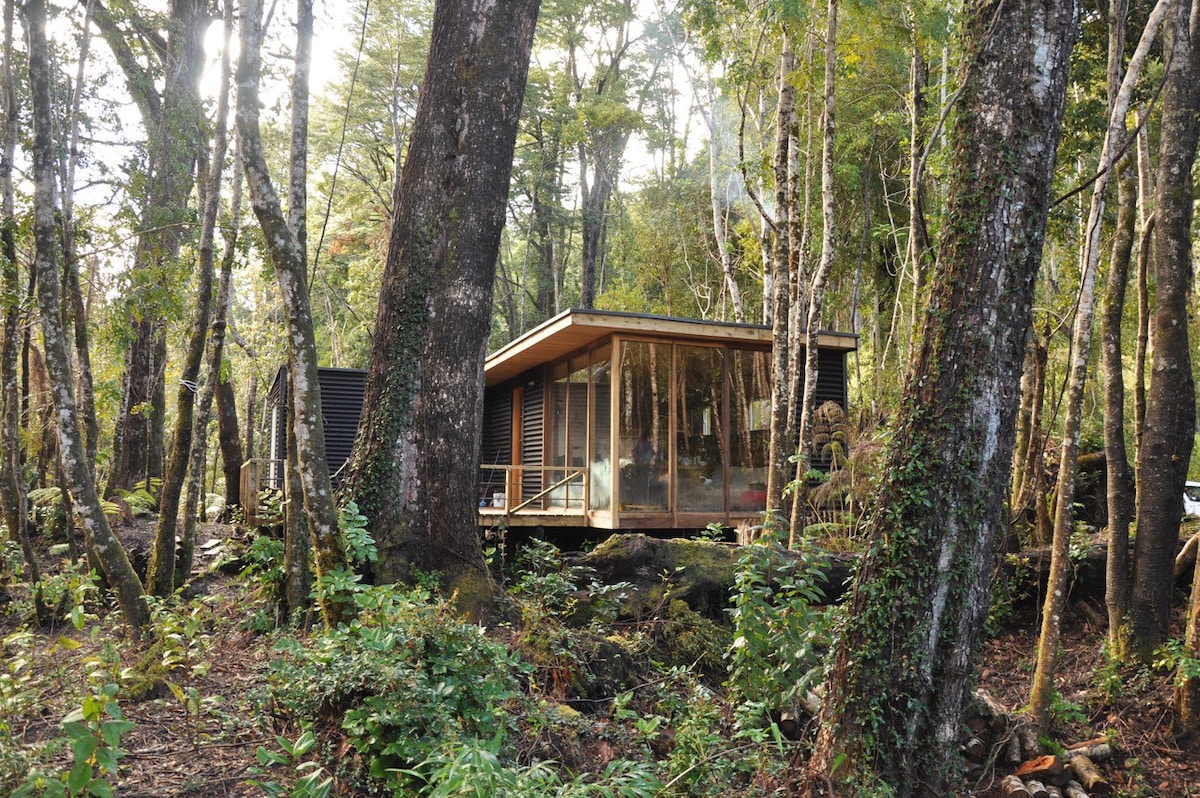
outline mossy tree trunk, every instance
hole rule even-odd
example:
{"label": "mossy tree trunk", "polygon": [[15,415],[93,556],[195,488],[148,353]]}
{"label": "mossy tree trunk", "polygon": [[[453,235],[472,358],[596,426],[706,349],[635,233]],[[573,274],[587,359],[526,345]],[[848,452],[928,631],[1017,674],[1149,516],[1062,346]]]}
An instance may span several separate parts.
{"label": "mossy tree trunk", "polygon": [[379,548],[375,581],[409,580],[416,570],[440,570],[449,593],[457,592],[461,608],[470,615],[488,612],[494,591],[477,537],[477,470],[482,422],[483,364],[490,320],[494,274],[509,185],[519,111],[521,107],[539,1],[439,0],[435,9],[428,66],[417,109],[407,158],[395,191],[395,203],[359,433],[343,490],[368,518]]}
{"label": "mossy tree trunk", "polygon": [[1165,51],[1170,54],[1163,92],[1161,131],[1155,203],[1156,222],[1153,259],[1154,296],[1150,376],[1137,477],[1138,500],[1131,619],[1133,649],[1146,658],[1169,636],[1170,612],[1174,589],[1172,576],[1182,514],[1182,497],[1193,444],[1196,405],[1189,345],[1188,320],[1193,278],[1191,242],[1194,189],[1191,173],[1197,147],[1197,117],[1200,94],[1200,46],[1197,16],[1200,12],[1200,0],[1177,0],[1167,15]]}
{"label": "mossy tree trunk", "polygon": [[[1109,118],[1098,161],[1098,176],[1094,182],[1083,244],[1081,285],[1077,297],[1057,482],[1051,568],[1042,615],[1035,670],[1032,682],[1029,705],[1031,718],[1042,733],[1049,733],[1049,710],[1054,691],[1053,677],[1057,667],[1062,615],[1066,602],[1070,539],[1074,526],[1074,515],[1084,395],[1095,315],[1095,281],[1099,263],[1101,225],[1105,209],[1107,188],[1114,170],[1115,159],[1125,138],[1125,121],[1133,88],[1170,0],[1159,0],[1144,29],[1127,69],[1124,65],[1125,35],[1122,24],[1110,28],[1108,75]],[[1110,10],[1110,16],[1124,18],[1123,3]]]}
{"label": "mossy tree trunk", "polygon": [[[262,0],[248,0],[242,8],[242,47],[237,70],[237,120],[246,185],[277,275],[287,320],[289,394],[296,456],[317,578],[348,566],[337,523],[337,512],[326,458],[316,346],[307,279],[307,258],[295,231],[283,211],[267,167],[259,125],[258,88],[261,66]],[[327,626],[335,626],[351,608],[338,596],[318,590],[322,618]],[[298,18],[311,17],[311,1],[299,0]],[[297,48],[298,57],[304,50],[303,45]],[[304,25],[298,25],[303,40]]]}
{"label": "mossy tree trunk", "polygon": [[868,546],[832,656],[833,667],[811,767],[819,782],[886,783],[897,796],[946,795],[957,771],[960,719],[973,682],[973,661],[986,614],[1004,526],[1002,513],[1013,448],[1017,393],[1043,241],[1070,58],[1079,22],[1075,3],[967,2],[964,11],[964,71],[953,140],[947,213],[919,349],[907,377],[902,406],[874,505]]}
{"label": "mossy tree trunk", "polygon": [[102,509],[91,475],[78,422],[69,352],[61,315],[58,263],[57,227],[55,217],[55,177],[51,113],[51,69],[46,33],[46,6],[43,0],[30,0],[22,6],[28,45],[28,63],[34,139],[31,155],[35,187],[34,206],[34,267],[37,273],[37,290],[46,366],[52,391],[59,458],[74,512],[81,519],[88,551],[98,562],[136,638],[151,619],[141,583],[120,541],[114,536]]}

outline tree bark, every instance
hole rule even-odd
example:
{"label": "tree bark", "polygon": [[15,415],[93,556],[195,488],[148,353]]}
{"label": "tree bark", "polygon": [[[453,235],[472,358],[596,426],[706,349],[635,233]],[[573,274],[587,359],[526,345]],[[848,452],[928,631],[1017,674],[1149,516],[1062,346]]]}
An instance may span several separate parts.
{"label": "tree bark", "polygon": [[[154,542],[147,573],[148,588],[155,596],[167,597],[175,590],[177,580],[175,556],[178,513],[193,449],[196,398],[201,388],[200,375],[213,305],[214,250],[215,230],[220,207],[221,185],[227,146],[230,65],[229,46],[232,35],[232,18],[227,12],[215,119],[213,125],[212,152],[209,160],[201,159],[201,164],[209,166],[200,193],[203,200],[196,283],[191,328],[187,343],[177,396],[172,448],[163,482]],[[185,532],[184,544],[190,553],[191,547]],[[199,416],[207,421],[207,407]],[[203,386],[208,390],[211,402],[211,387]]]}
{"label": "tree bark", "polygon": [[783,491],[790,474],[788,459],[793,450],[794,417],[789,412],[789,357],[788,346],[790,290],[789,267],[790,260],[788,236],[785,227],[787,203],[788,167],[790,133],[796,122],[796,93],[790,78],[796,64],[791,34],[784,30],[781,46],[776,117],[775,151],[773,157],[775,185],[775,220],[770,220],[773,233],[771,252],[771,281],[773,293],[770,297],[772,326],[772,389],[767,472],[766,527],[783,522],[784,506]]}
{"label": "tree bark", "polygon": [[1007,2],[968,3],[963,17],[965,73],[955,129],[947,214],[920,349],[910,371],[869,528],[869,543],[832,656],[832,669],[811,771],[845,784],[887,784],[896,796],[945,795],[957,769],[960,722],[973,678],[972,662],[987,611],[1003,526],[1003,505],[1011,462],[1016,396],[1043,241],[1070,58],[1078,27],[1074,3]]}
{"label": "tree bark", "polygon": [[108,585],[115,591],[119,605],[135,637],[150,620],[142,586],[120,541],[113,535],[96,494],[78,425],[69,354],[61,318],[55,212],[55,174],[51,133],[51,70],[46,35],[46,8],[44,0],[28,0],[23,7],[27,41],[34,140],[31,154],[35,187],[34,232],[35,248],[34,266],[38,274],[38,297],[46,361],[56,413],[55,420],[60,460],[75,512],[81,518],[88,550],[99,561]]}
{"label": "tree bark", "polygon": [[803,502],[807,497],[807,481],[813,455],[813,417],[815,413],[819,355],[818,341],[825,291],[833,264],[836,203],[834,191],[834,157],[837,19],[838,15],[837,0],[829,0],[827,11],[822,129],[822,156],[821,199],[823,223],[820,260],[807,291],[807,305],[803,335],[805,339],[804,350],[803,387],[800,399],[796,479],[790,523],[789,547],[797,546],[806,514]]}
{"label": "tree bark", "polygon": [[[318,578],[348,566],[337,524],[337,514],[325,453],[316,347],[308,289],[306,257],[283,212],[267,168],[259,126],[258,87],[261,66],[262,0],[249,0],[242,8],[242,45],[237,72],[237,122],[242,148],[242,162],[249,194],[277,274],[286,315],[289,356],[289,379],[293,428],[305,510]],[[321,613],[326,626],[335,626],[351,609],[335,595],[318,590]]]}
{"label": "tree bark", "polygon": [[510,178],[515,138],[539,4],[538,0],[493,3],[480,0],[439,0],[435,9],[430,52],[407,157],[397,189],[360,429],[343,491],[371,522],[379,550],[375,581],[409,579],[419,570],[440,570],[446,588],[468,615],[488,613],[494,590],[477,537],[475,485],[481,434],[484,360],[497,255]]}
{"label": "tree bark", "polygon": [[1122,160],[1118,177],[1118,212],[1109,273],[1102,310],[1102,362],[1104,374],[1104,438],[1106,467],[1108,534],[1107,588],[1105,601],[1108,617],[1108,641],[1110,651],[1118,657],[1122,654],[1128,639],[1127,620],[1130,591],[1129,530],[1133,514],[1132,476],[1125,439],[1125,395],[1122,352],[1122,325],[1136,223],[1136,167],[1127,160]]}
{"label": "tree bark", "polygon": [[[199,81],[203,67],[203,39],[207,17],[203,0],[173,0],[163,47],[157,50],[161,63],[148,67],[140,63],[128,45],[128,36],[113,10],[96,1],[94,20],[121,68],[148,135],[145,193],[141,199],[141,231],[135,250],[133,267],[138,279],[165,291],[170,285],[185,233],[187,206],[193,184],[195,163],[206,141],[199,131]],[[131,488],[142,480],[150,491],[150,480],[162,477],[166,347],[161,312],[153,303],[131,306],[131,338],[125,361],[122,398],[114,431],[112,460],[104,495]]]}
{"label": "tree bark", "polygon": [[1200,2],[1178,0],[1168,14],[1164,51],[1170,54],[1164,88],[1155,207],[1156,221],[1153,260],[1156,295],[1153,317],[1151,370],[1137,479],[1138,501],[1131,619],[1132,649],[1146,657],[1169,636],[1173,562],[1178,548],[1183,493],[1195,432],[1195,398],[1188,335],[1188,314],[1193,276],[1191,244],[1191,228],[1194,194],[1191,173],[1197,146],[1197,111],[1200,94],[1200,51],[1196,21]]}
{"label": "tree bark", "polygon": [[0,303],[3,307],[4,328],[0,346],[0,407],[4,408],[0,421],[0,503],[3,507],[3,520],[10,538],[18,541],[22,549],[28,579],[33,588],[35,615],[39,624],[48,624],[52,619],[43,597],[40,566],[29,533],[25,482],[22,476],[22,450],[20,444],[20,395],[18,389],[18,349],[21,314],[19,270],[16,236],[17,225],[13,176],[19,110],[12,64],[15,13],[13,0],[4,0],[4,41],[0,77],[3,123],[0,150],[0,192],[3,198],[0,213]]}
{"label": "tree bark", "polygon": [[[1106,202],[1107,187],[1114,169],[1114,160],[1125,137],[1125,120],[1133,88],[1170,0],[1159,0],[1149,18],[1127,69],[1122,67],[1125,39],[1123,26],[1119,24],[1109,29],[1114,33],[1109,43],[1109,115],[1091,198],[1083,245],[1081,285],[1077,299],[1056,493],[1051,572],[1043,609],[1035,669],[1030,696],[1030,716],[1042,733],[1048,733],[1050,704],[1054,691],[1053,676],[1057,666],[1062,613],[1066,602],[1066,587],[1070,540],[1073,527],[1083,401],[1094,324],[1095,277],[1099,262],[1101,228]],[[1109,17],[1124,17],[1123,9],[1113,6]]]}

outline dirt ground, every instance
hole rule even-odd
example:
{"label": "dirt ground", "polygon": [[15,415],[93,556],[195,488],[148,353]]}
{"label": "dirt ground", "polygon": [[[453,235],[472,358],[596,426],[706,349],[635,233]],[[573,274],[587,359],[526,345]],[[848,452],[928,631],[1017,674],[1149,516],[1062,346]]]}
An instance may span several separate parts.
{"label": "dirt ground", "polygon": [[[196,589],[209,600],[212,614],[199,654],[209,668],[179,687],[195,690],[191,708],[168,690],[138,702],[122,702],[123,714],[137,725],[120,740],[125,753],[116,787],[119,796],[260,796],[265,791],[255,783],[284,775],[283,770],[265,772],[254,756],[259,745],[278,750],[273,729],[264,728],[273,714],[260,693],[272,655],[270,639],[242,628],[249,608],[235,577],[225,575],[201,579]],[[1102,738],[1112,743],[1117,754],[1100,765],[1119,796],[1200,797],[1200,745],[1196,739],[1177,740],[1171,728],[1171,676],[1145,668],[1121,673],[1118,681],[1104,670],[1102,608],[1073,606],[1066,617],[1058,685],[1064,702],[1054,733],[1062,745]],[[31,665],[41,687],[38,714],[13,731],[14,735],[30,743],[59,735],[59,721],[71,708],[63,696],[77,700],[87,661],[136,656],[108,641],[68,627],[43,636],[36,649],[46,653]],[[979,685],[1012,713],[1027,702],[1036,632],[1034,613],[1027,608],[1010,618],[1006,630],[986,643],[981,659]],[[209,524],[200,530],[201,567],[221,556],[223,540],[232,528]],[[1014,767],[1000,763],[973,779],[966,796],[999,797],[998,780]],[[120,533],[136,551],[152,529],[147,521],[123,528]],[[72,638],[80,646],[65,657],[60,637]],[[0,637],[13,630],[0,618]]]}

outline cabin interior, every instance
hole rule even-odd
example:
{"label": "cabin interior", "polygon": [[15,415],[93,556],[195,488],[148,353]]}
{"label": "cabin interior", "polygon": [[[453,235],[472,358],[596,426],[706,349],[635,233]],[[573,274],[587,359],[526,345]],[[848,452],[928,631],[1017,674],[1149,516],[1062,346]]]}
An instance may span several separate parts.
{"label": "cabin interior", "polygon": [[[699,529],[715,521],[728,526],[760,520],[764,507],[770,408],[771,330],[765,326],[708,322],[626,313],[568,310],[490,355],[485,364],[485,402],[479,490],[479,524],[613,529]],[[816,400],[846,407],[846,355],[857,346],[853,335],[821,333]]]}

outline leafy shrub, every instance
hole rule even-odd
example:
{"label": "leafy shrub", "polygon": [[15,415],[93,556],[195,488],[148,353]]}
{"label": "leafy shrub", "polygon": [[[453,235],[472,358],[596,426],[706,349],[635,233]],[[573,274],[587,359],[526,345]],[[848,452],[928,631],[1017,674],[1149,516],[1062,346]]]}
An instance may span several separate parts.
{"label": "leafy shrub", "polygon": [[830,610],[816,606],[823,596],[819,583],[824,581],[820,557],[805,544],[798,559],[785,557],[768,536],[746,548],[735,569],[735,591],[731,613],[734,626],[734,640],[728,652],[730,698],[741,705],[738,712],[740,724],[744,729],[756,718],[775,715],[785,709],[817,683],[822,673]]}
{"label": "leafy shrub", "polygon": [[306,647],[292,641],[284,657],[271,665],[270,697],[302,723],[337,722],[373,776],[397,787],[408,772],[448,741],[492,736],[504,727],[503,705],[517,697],[519,662],[501,646],[487,639],[481,627],[460,622],[449,605],[419,588],[405,594],[392,586],[365,587],[353,595],[359,611],[355,620],[314,637]]}

